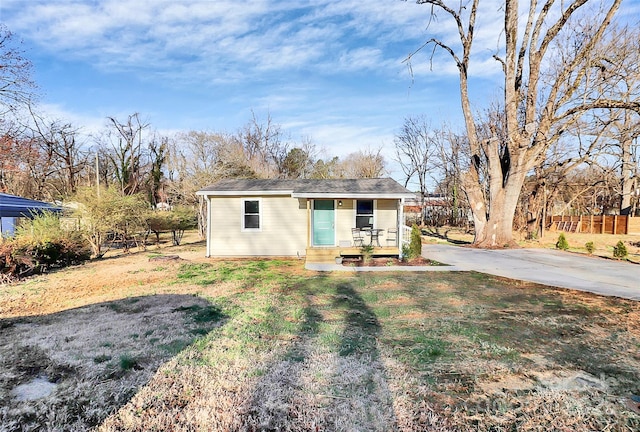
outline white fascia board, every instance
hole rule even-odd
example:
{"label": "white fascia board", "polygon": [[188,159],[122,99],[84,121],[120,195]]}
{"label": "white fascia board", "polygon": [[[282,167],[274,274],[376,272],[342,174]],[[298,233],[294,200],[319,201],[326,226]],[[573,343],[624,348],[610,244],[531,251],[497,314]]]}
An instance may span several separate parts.
{"label": "white fascia board", "polygon": [[409,198],[413,196],[413,194],[387,194],[371,193],[365,194],[343,193],[292,193],[292,198],[313,198],[336,199],[402,199]]}
{"label": "white fascia board", "polygon": [[195,195],[210,196],[208,197],[215,196],[278,196],[276,195],[285,196],[289,196],[293,194],[293,191],[289,190],[289,191],[284,190],[274,191],[242,191],[197,191]]}

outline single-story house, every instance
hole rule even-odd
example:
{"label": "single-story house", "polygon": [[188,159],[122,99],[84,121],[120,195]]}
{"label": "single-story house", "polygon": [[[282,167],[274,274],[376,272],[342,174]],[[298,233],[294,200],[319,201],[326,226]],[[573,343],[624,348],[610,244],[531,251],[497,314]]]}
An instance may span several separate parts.
{"label": "single-story house", "polygon": [[5,237],[13,236],[16,223],[18,218],[26,217],[30,218],[45,211],[58,212],[62,210],[60,207],[44,202],[21,197],[4,193],[0,193],[0,233]]}
{"label": "single-story house", "polygon": [[310,179],[288,180],[231,179],[222,180],[197,192],[207,200],[207,222],[206,255],[217,257],[246,256],[306,256],[308,260],[326,260],[341,255],[358,255],[363,245],[373,245],[375,254],[400,255],[404,230],[403,201],[415,195],[391,178],[374,179]]}

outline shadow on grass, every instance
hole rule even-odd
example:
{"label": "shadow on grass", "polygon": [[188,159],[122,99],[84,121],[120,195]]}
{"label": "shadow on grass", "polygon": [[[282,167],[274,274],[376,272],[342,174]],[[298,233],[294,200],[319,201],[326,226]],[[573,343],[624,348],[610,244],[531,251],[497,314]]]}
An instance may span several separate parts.
{"label": "shadow on grass", "polygon": [[158,245],[155,241],[140,242],[132,245],[127,249],[121,246],[115,245],[109,245],[105,244],[103,250],[102,255],[98,257],[94,257],[86,262],[99,262],[116,260],[126,256],[134,256],[143,254],[166,255],[174,255],[178,254],[182,251],[192,248],[204,248],[206,245],[206,240],[183,241],[178,245],[173,244],[170,238],[164,239]]}
{"label": "shadow on grass", "polygon": [[[199,336],[207,333],[226,319],[218,308],[201,298],[190,295],[157,295],[130,298],[85,306],[47,315],[24,317],[0,320],[0,368],[4,371],[0,376],[0,423],[5,431],[36,430],[53,424],[56,431],[86,430],[101,423],[108,415],[128,401],[155,373],[160,366],[188,346]],[[37,393],[44,383],[53,393]]]}
{"label": "shadow on grass", "polygon": [[[354,427],[359,430],[394,430],[397,426],[392,406],[392,398],[386,384],[386,375],[379,359],[377,340],[380,330],[380,325],[375,315],[350,283],[320,276],[314,280],[301,283],[295,287],[302,303],[302,319],[293,340],[284,354],[276,357],[266,368],[264,376],[256,383],[251,400],[244,412],[243,425],[249,430],[332,430],[340,424],[344,427]],[[320,285],[322,294],[330,296],[326,303],[319,305],[315,296]],[[313,381],[322,381],[321,387],[316,382],[309,386],[310,373],[314,375]],[[323,317],[323,311],[333,317],[328,323]],[[333,329],[342,328],[341,334],[332,334]]]}
{"label": "shadow on grass", "polygon": [[378,359],[379,355],[377,348],[377,341],[380,331],[380,325],[374,312],[368,307],[364,301],[349,283],[340,283],[337,288],[333,304],[335,308],[344,310],[344,320],[346,325],[341,338],[339,353],[342,356],[354,355],[360,357],[365,356],[372,360]]}
{"label": "shadow on grass", "polygon": [[[412,419],[422,427],[422,415],[441,405],[462,410],[478,379],[491,374],[486,364],[500,364],[499,370],[511,369],[515,363],[524,368],[530,366],[530,361],[518,358],[517,341],[530,341],[522,329],[535,328],[549,315],[584,316],[591,320],[599,315],[595,309],[570,308],[552,299],[559,294],[554,290],[540,292],[512,286],[479,273],[465,273],[380,276],[375,274],[357,275],[349,278],[285,269],[287,263],[252,261],[243,263],[231,262],[205,266],[186,265],[180,273],[192,283],[211,284],[234,281],[233,292],[227,298],[216,298],[230,317],[224,325],[196,344],[198,350],[189,350],[159,374],[122,413],[120,419],[103,430],[143,430],[154,425],[157,431],[184,428],[211,430],[398,430],[397,424]],[[395,385],[401,387],[395,401],[387,386],[387,373],[382,362],[381,347],[407,366],[408,375],[396,375]],[[412,392],[424,384],[435,390],[427,392]],[[139,428],[128,426],[126,421],[138,421]],[[531,316],[531,308],[542,310]],[[402,377],[410,378],[405,388]],[[403,408],[403,399],[411,405]]]}
{"label": "shadow on grass", "polygon": [[447,241],[449,243],[457,245],[468,245],[472,243],[468,241],[454,239],[448,236],[451,230],[445,229],[442,233],[440,227],[428,227],[426,228],[422,228],[421,231],[422,235]]}
{"label": "shadow on grass", "polygon": [[[419,285],[402,291],[430,319],[421,322],[424,337],[458,341],[446,347],[444,360],[462,365],[468,357],[474,356],[480,364],[491,362],[512,369],[516,363],[520,367],[540,371],[560,369],[583,371],[597,377],[613,378],[611,388],[617,394],[636,394],[640,391],[638,371],[635,360],[627,354],[635,350],[637,338],[633,331],[640,308],[639,302],[615,298],[606,298],[586,293],[567,294],[562,290],[531,283],[523,283],[476,273],[463,273],[443,275],[425,275],[423,288]],[[456,370],[457,379],[492,374],[491,369]],[[531,356],[544,359],[544,366],[532,364]],[[428,366],[427,362],[412,361],[415,367]],[[470,379],[466,391],[473,390],[475,379]],[[407,339],[417,346],[419,341],[415,335]],[[429,289],[430,281],[440,289]]]}

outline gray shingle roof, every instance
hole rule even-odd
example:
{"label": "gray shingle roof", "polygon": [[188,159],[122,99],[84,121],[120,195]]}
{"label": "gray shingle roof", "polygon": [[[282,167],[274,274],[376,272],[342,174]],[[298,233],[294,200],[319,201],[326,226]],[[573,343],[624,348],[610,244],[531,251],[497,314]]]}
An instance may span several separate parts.
{"label": "gray shingle roof", "polygon": [[290,194],[295,197],[314,197],[322,195],[341,197],[364,195],[378,195],[401,198],[413,196],[411,192],[391,178],[379,178],[375,179],[309,179],[287,180],[259,179],[225,179],[202,189],[198,194],[211,196],[220,195],[229,195],[235,193],[239,195],[259,195],[265,193],[273,194],[280,192],[286,195]]}

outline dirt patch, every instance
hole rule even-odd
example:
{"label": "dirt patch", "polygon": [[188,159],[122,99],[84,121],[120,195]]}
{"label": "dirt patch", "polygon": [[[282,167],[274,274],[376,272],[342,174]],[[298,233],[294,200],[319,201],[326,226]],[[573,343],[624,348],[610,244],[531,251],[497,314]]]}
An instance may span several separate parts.
{"label": "dirt patch", "polygon": [[547,389],[555,391],[586,391],[595,390],[605,392],[609,390],[607,382],[588,373],[583,371],[567,370],[546,370],[542,372],[531,372],[526,376],[522,375],[510,374],[503,375],[491,381],[481,381],[476,385],[485,393],[492,394],[514,392],[520,392],[526,390],[543,389]]}
{"label": "dirt patch", "polygon": [[527,377],[513,374],[507,374],[492,381],[478,382],[478,388],[484,392],[490,394],[504,393],[511,391],[516,391],[529,390],[535,387],[535,381]]}
{"label": "dirt patch", "polygon": [[34,379],[26,383],[17,386],[11,391],[11,395],[18,401],[31,401],[48,397],[57,388],[57,384],[51,382],[45,377],[39,376]]}

